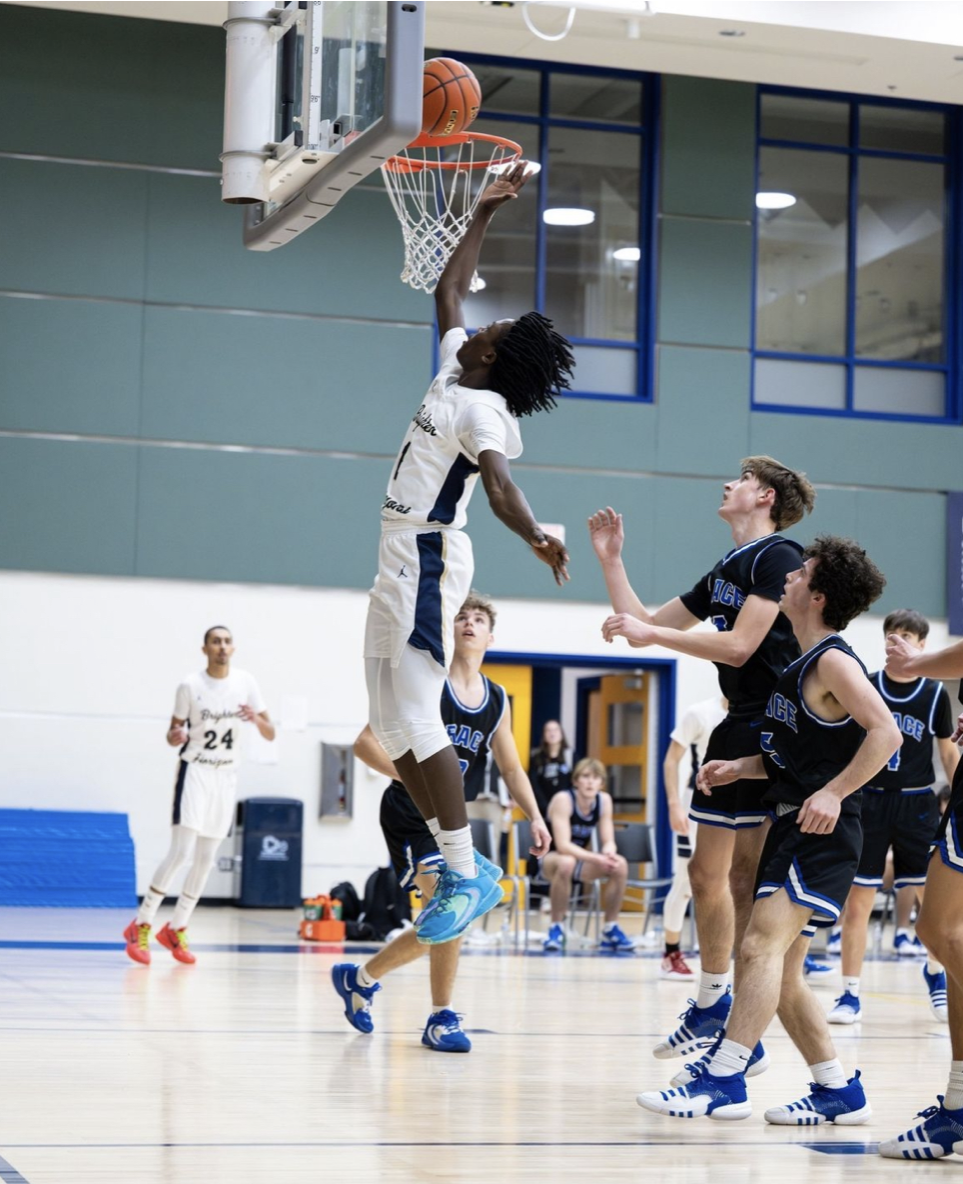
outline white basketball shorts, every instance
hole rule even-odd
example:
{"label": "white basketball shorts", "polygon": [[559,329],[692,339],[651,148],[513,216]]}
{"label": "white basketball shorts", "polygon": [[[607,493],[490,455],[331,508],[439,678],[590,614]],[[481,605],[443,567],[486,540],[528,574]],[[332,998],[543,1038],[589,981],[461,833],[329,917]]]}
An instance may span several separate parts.
{"label": "white basketball shorts", "polygon": [[473,553],[469,537],[461,530],[444,529],[440,530],[389,530],[382,533],[379,551],[379,571],[370,593],[365,635],[364,657],[390,659],[392,667],[397,667],[406,645],[426,651],[446,670],[451,666],[454,641],[454,620],[470,591],[474,570]]}
{"label": "white basketball shorts", "polygon": [[181,761],[178,767],[173,804],[172,823],[190,828],[209,838],[225,838],[231,833],[237,797],[237,774],[235,765],[215,767]]}

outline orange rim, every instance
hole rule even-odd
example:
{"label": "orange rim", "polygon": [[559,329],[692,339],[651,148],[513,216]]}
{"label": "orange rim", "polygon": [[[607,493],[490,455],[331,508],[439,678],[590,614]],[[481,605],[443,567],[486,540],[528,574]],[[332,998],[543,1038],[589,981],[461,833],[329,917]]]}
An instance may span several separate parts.
{"label": "orange rim", "polygon": [[485,169],[490,167],[496,148],[500,147],[512,154],[498,163],[507,164],[520,158],[523,150],[519,144],[504,137],[479,132],[463,132],[445,136],[433,136],[422,134],[409,144],[408,149],[425,149],[454,147],[470,142],[493,144],[492,156],[485,160],[465,162],[436,160],[427,157],[414,159],[406,156],[394,155],[385,161],[385,168],[394,173],[415,173],[430,169],[440,170]]}

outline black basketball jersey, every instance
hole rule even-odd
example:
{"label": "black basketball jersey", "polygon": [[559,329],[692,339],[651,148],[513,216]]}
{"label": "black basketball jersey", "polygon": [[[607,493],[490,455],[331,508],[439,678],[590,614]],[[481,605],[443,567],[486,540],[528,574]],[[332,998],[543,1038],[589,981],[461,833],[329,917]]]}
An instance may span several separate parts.
{"label": "black basketball jersey", "polygon": [[[850,763],[866,735],[865,729],[851,716],[839,721],[827,721],[813,714],[803,698],[802,687],[806,676],[817,659],[829,649],[839,649],[852,658],[866,674],[865,667],[848,644],[837,634],[830,634],[788,666],[778,680],[769,700],[761,734],[761,746],[770,786],[763,799],[770,804],[784,803],[798,806],[833,779]],[[846,812],[859,812],[859,792],[845,798],[841,808]]]}
{"label": "black basketball jersey", "polygon": [[[469,708],[458,700],[448,679],[441,696],[441,716],[458,757],[464,782],[466,802],[475,800],[485,789],[491,740],[504,715],[506,704],[506,693],[503,687],[482,676],[486,691],[482,703],[476,708]],[[392,784],[404,789],[396,780]]]}
{"label": "black basketball jersey", "polygon": [[578,810],[576,790],[570,788],[566,791],[571,800],[571,811],[570,830],[572,844],[585,849],[590,846],[592,834],[598,824],[601,812],[601,793],[597,794],[592,810],[589,815],[582,815]]}
{"label": "black basketball jersey", "polygon": [[873,777],[870,785],[875,788],[894,790],[931,787],[934,780],[933,755],[933,739],[950,737],[955,728],[949,696],[940,682],[925,677],[910,683],[895,682],[880,671],[870,677],[893,716],[903,738],[903,743],[885,767]]}
{"label": "black basketball jersey", "polygon": [[[768,535],[732,550],[681,599],[688,611],[703,620],[710,619],[719,631],[732,631],[741,608],[750,594],[778,602],[783,593],[786,575],[802,565],[802,549],[800,545],[779,535]],[[788,664],[800,656],[800,650],[787,618],[780,612],[763,641],[741,668],[716,662],[721,690],[729,701],[731,713],[762,712],[776,681]]]}

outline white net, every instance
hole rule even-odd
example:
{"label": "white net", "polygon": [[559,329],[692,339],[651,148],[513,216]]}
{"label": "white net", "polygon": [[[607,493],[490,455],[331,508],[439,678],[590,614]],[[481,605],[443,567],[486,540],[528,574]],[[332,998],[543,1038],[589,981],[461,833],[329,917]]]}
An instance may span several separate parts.
{"label": "white net", "polygon": [[465,133],[459,136],[429,138],[423,136],[381,166],[383,178],[403,231],[405,262],[400,278],[414,289],[432,293],[450,256],[468,228],[482,192],[496,175],[522,154],[520,146],[511,141],[479,134]]}

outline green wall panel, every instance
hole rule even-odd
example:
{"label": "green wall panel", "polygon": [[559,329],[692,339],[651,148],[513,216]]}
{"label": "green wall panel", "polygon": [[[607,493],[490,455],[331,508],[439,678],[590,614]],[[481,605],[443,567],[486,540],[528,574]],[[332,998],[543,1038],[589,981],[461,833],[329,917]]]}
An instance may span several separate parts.
{"label": "green wall panel", "polygon": [[403,259],[401,228],[383,191],[357,190],[347,195],[327,217],[288,245],[270,252],[246,251],[241,244],[241,209],[222,204],[217,179],[153,173],[150,179],[150,210],[148,298],[155,301],[335,315],[344,317],[429,322],[434,318],[434,300],[399,282]]}
{"label": "green wall panel", "polygon": [[943,495],[875,490],[862,490],[855,493],[857,517],[855,536],[887,577],[887,585],[875,611],[889,612],[895,609],[911,607],[931,616],[946,616],[946,502]]}
{"label": "green wall panel", "polygon": [[9,569],[126,575],[133,574],[137,449],[131,446],[9,438],[0,438],[0,503],[5,508],[0,518],[0,566]]}
{"label": "green wall panel", "polygon": [[750,226],[721,222],[665,219],[661,222],[660,283],[658,340],[667,343],[749,348],[751,328],[750,319],[752,288],[752,230]]}
{"label": "green wall panel", "polygon": [[656,461],[656,429],[658,413],[656,406],[639,402],[562,398],[554,410],[522,419],[520,424],[524,447],[522,463],[633,471],[652,469]]}
{"label": "green wall panel", "polygon": [[0,159],[0,187],[4,200],[4,215],[0,225],[0,287],[16,290],[135,299],[144,297],[144,277],[147,183],[148,174],[136,171],[6,159]]}
{"label": "green wall panel", "polygon": [[347,460],[144,447],[141,452],[138,510],[136,574],[144,576],[368,588],[376,571],[380,508],[388,471],[384,460]]}
{"label": "green wall panel", "polygon": [[749,430],[748,394],[749,384],[749,355],[742,352],[660,346],[658,352],[658,469],[663,472],[710,474],[732,474],[748,450]]}
{"label": "green wall panel", "polygon": [[755,86],[750,84],[668,75],[663,81],[662,178],[661,210],[666,214],[750,220],[754,212],[755,127]]}
{"label": "green wall panel", "polygon": [[161,21],[34,9],[2,3],[0,7],[0,150],[92,159],[219,170],[223,122],[225,39],[223,29]]}
{"label": "green wall panel", "polygon": [[104,435],[137,436],[139,426],[142,308],[135,304],[71,300],[0,297],[0,428],[15,430]]}
{"label": "green wall panel", "polygon": [[431,379],[431,330],[427,327],[410,327],[149,307],[145,317],[143,435],[148,438],[360,451],[393,455]]}

